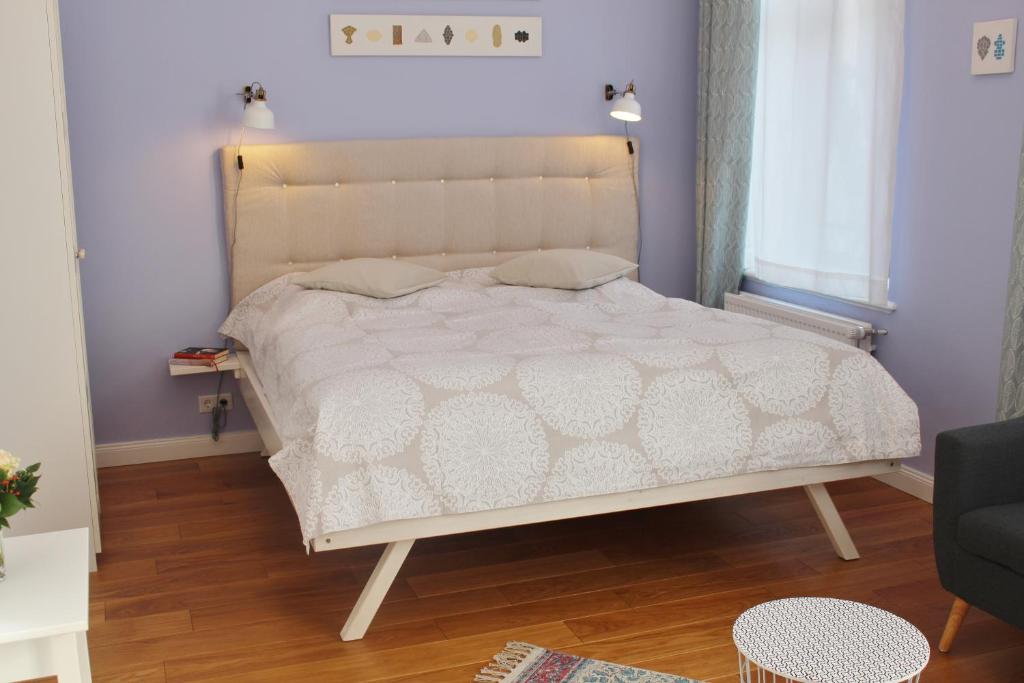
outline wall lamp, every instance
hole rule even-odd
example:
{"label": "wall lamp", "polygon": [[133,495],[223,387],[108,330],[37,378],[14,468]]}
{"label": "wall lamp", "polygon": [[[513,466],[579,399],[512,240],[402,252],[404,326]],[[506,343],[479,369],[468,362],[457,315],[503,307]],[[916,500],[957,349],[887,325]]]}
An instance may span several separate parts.
{"label": "wall lamp", "polygon": [[613,118],[627,122],[638,122],[642,120],[642,111],[640,103],[636,98],[636,88],[634,82],[630,81],[623,91],[619,91],[611,84],[605,84],[605,101],[612,101],[616,96],[620,96],[611,109],[610,114]]}
{"label": "wall lamp", "polygon": [[244,100],[244,108],[242,124],[244,127],[260,129],[273,129],[275,125],[275,119],[273,111],[267,106],[267,91],[260,82],[255,81],[249,85],[246,85],[239,94]]}
{"label": "wall lamp", "polygon": [[242,128],[238,142],[236,154],[237,167],[239,171],[244,170],[244,162],[241,153],[242,142],[246,128],[265,129],[275,129],[275,117],[273,112],[267,105],[268,94],[265,88],[259,81],[255,81],[245,86],[242,91],[236,94],[242,97],[244,101],[243,107]]}

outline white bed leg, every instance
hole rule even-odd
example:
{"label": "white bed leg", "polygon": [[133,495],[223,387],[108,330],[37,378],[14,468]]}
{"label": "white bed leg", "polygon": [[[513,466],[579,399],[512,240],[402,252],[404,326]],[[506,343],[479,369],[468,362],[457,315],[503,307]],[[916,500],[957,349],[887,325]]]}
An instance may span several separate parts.
{"label": "white bed leg", "polygon": [[824,527],[835,551],[839,557],[845,560],[854,560],[859,558],[859,554],[849,533],[824,484],[819,483],[807,485],[804,488],[819,519]]}
{"label": "white bed leg", "polygon": [[341,631],[341,640],[346,641],[358,640],[363,637],[413,545],[414,540],[389,542],[360,595]]}

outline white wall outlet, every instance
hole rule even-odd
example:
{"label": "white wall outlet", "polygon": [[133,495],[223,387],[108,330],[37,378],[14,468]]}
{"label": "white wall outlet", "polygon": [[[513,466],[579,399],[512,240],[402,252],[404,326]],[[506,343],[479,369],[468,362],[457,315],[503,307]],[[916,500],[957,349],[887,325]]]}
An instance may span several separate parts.
{"label": "white wall outlet", "polygon": [[[216,405],[218,399],[218,395],[206,395],[198,397],[199,413],[211,413]],[[227,410],[233,410],[233,404],[232,395],[229,393],[221,393],[219,398],[226,401],[226,406]]]}

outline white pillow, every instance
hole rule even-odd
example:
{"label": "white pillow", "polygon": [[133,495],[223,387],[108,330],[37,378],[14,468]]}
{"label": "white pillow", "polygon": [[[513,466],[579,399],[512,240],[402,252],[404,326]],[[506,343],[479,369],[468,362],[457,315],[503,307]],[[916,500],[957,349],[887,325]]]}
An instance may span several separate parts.
{"label": "white pillow", "polygon": [[523,255],[501,264],[492,271],[491,276],[503,284],[574,290],[588,289],[616,279],[637,269],[638,265],[616,256],[591,250],[569,249],[553,249]]}
{"label": "white pillow", "polygon": [[391,259],[359,258],[335,262],[299,276],[291,281],[307,289],[318,289],[345,292],[384,299],[397,297],[439,284],[447,278],[444,272],[409,262]]}

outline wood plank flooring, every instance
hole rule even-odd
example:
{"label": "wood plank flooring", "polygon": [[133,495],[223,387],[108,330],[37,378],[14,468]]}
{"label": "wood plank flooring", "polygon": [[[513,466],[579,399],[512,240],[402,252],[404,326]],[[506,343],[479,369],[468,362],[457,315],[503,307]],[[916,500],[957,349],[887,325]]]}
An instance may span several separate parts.
{"label": "wood plank flooring", "polygon": [[[730,638],[731,623],[741,611],[764,600],[791,595],[828,595],[873,603],[911,620],[936,644],[952,599],[938,585],[932,556],[929,505],[869,479],[829,486],[863,557],[846,563],[834,554],[802,490],[796,489],[648,510],[419,541],[364,641],[342,643],[337,633],[382,548],[378,547],[305,555],[290,502],[262,457],[247,454],[100,470],[103,541],[99,572],[92,576],[90,648],[96,682],[232,681],[467,682],[507,640],[523,640],[555,649],[713,681],[736,680],[736,657]],[[972,609],[950,656],[934,653],[924,681],[1024,681],[1024,633]]]}

